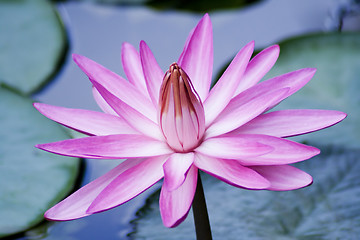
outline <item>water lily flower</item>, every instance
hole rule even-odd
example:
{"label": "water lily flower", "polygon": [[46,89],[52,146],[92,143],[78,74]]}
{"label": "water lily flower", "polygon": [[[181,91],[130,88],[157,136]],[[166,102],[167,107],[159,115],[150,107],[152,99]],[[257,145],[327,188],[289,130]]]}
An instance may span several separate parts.
{"label": "water lily flower", "polygon": [[159,66],[152,52],[145,42],[141,40],[139,52],[129,43],[122,44],[122,61],[127,80],[86,57],[74,54],[73,59],[89,78],[93,86],[94,98],[104,112],[65,108],[39,103],[33,104],[43,115],[65,126],[88,135],[87,137],[37,145],[42,150],[67,156],[97,159],[127,159],[109,172],[78,190],[46,212],[45,217],[52,220],[68,220],[80,218],[116,207],[132,199],[163,178],[159,203],[161,215],[164,225],[168,227],[175,227],[185,219],[191,207],[195,192],[199,169],[235,187],[249,189],[263,189],[281,191],[301,188],[312,184],[312,176],[288,164],[310,159],[321,152],[316,148],[285,139],[286,137],[308,133],[334,125],[344,119],[346,114],[338,111],[324,110],[289,110],[269,111],[280,102],[300,89],[314,76],[315,69],[305,68],[259,82],[275,63],[279,54],[279,46],[275,45],[267,48],[251,59],[254,48],[254,42],[250,42],[240,50],[214,87],[210,89],[212,76],[213,56],[212,27],[210,18],[207,13],[191,32],[177,62],[171,64],[165,74]]}

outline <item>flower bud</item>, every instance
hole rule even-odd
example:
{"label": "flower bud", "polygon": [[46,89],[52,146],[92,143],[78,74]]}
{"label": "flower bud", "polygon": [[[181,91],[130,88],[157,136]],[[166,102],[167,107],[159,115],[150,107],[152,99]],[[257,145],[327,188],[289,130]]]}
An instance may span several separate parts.
{"label": "flower bud", "polygon": [[159,122],[163,133],[169,146],[176,151],[181,152],[188,152],[198,146],[202,139],[205,129],[205,119],[203,106],[199,97],[192,84],[190,79],[183,69],[175,63],[173,63],[165,74],[160,91],[159,104]]}

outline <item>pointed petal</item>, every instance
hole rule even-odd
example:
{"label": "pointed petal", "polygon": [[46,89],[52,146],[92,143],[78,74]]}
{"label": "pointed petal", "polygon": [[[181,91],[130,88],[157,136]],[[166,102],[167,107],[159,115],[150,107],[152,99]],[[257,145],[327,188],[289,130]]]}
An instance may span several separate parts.
{"label": "pointed petal", "polygon": [[88,135],[99,135],[122,134],[138,134],[138,132],[128,125],[122,118],[118,117],[112,115],[99,112],[92,111],[79,109],[74,109],[55,106],[39,103],[34,103],[34,107],[40,112],[47,117],[65,126]]}
{"label": "pointed petal", "polygon": [[147,89],[154,106],[158,106],[160,88],[162,81],[164,77],[164,73],[163,73],[150,49],[144,41],[140,41],[140,55],[142,67],[145,77]]}
{"label": "pointed petal", "polygon": [[[179,151],[183,151],[183,146],[179,140],[178,134],[177,133],[175,113],[175,105],[173,104],[168,104],[167,113],[162,113],[160,114],[159,119],[160,125],[167,143],[172,147],[170,148],[176,149]],[[172,91],[169,95],[169,102],[173,103],[174,101],[174,95]]]}
{"label": "pointed petal", "polygon": [[219,80],[216,84],[211,90],[209,94],[204,103],[204,108],[206,116],[206,126],[209,126],[222,110],[226,107],[233,95],[242,77],[254,49],[254,40],[242,48],[239,52],[235,57]]}
{"label": "pointed petal", "polygon": [[187,48],[194,32],[196,28],[196,25],[190,32],[187,38],[182,52],[178,60],[178,63],[181,63],[183,60],[183,58],[185,54]]}
{"label": "pointed petal", "polygon": [[188,77],[184,71],[175,63],[173,63],[167,72],[160,90],[159,111],[159,124],[166,140],[170,147],[180,152],[186,152],[196,147],[201,140],[205,131],[205,116],[203,106]]}
{"label": "pointed petal", "polygon": [[316,69],[309,68],[306,68],[287,73],[270,79],[262,82],[242,92],[232,99],[231,103],[234,99],[238,99],[235,101],[242,102],[246,102],[255,97],[261,95],[268,93],[270,91],[275,91],[280,89],[284,89],[288,88],[289,90],[285,95],[266,109],[266,111],[277,105],[280,102],[297,91],[301,88],[312,78],[316,71]]}
{"label": "pointed petal", "polygon": [[87,213],[95,213],[107,210],[113,208],[122,204],[130,200],[138,195],[147,189],[160,180],[163,176],[163,171],[162,166],[165,161],[168,157],[162,156],[160,157],[156,157],[150,158],[125,171],[119,175],[104,188],[91,204],[89,208],[87,209]]}
{"label": "pointed petal", "polygon": [[213,47],[212,30],[212,26],[210,18],[208,14],[205,14],[196,27],[193,32],[190,40],[185,46],[178,63],[184,70],[188,75],[192,82],[203,103],[206,98],[208,94],[210,87],[212,75],[213,61]]}
{"label": "pointed petal", "polygon": [[73,54],[73,59],[77,64],[87,75],[92,82],[96,82],[101,85],[114,95],[130,106],[138,111],[147,117],[155,122],[157,119],[157,112],[154,106],[148,98],[146,93],[141,93],[137,88],[127,81],[99,64],[83,56]]}
{"label": "pointed petal", "polygon": [[[233,98],[223,112],[222,111],[216,120],[210,125],[206,131],[205,137],[207,138],[215,136],[218,136],[231,131],[241,126],[264,112],[268,107],[273,105],[274,102],[278,102],[285,94],[286,96],[290,88],[286,88],[264,93],[261,92],[257,94],[253,94],[253,98],[243,100],[241,97],[237,97]],[[252,95],[252,88],[248,90]]]}
{"label": "pointed petal", "polygon": [[197,182],[198,173],[198,169],[193,165],[189,170],[185,180],[183,184],[174,191],[169,191],[163,186],[161,190],[159,203],[162,220],[164,225],[170,228],[178,226],[182,222],[184,221],[190,209],[195,193]]}
{"label": "pointed petal", "polygon": [[267,113],[259,116],[234,131],[235,134],[261,134],[270,135],[278,137],[287,137],[304,134],[322,129],[333,125],[343,120],[346,116],[346,114],[342,112],[329,110],[297,109],[291,110],[284,110]]}
{"label": "pointed petal", "polygon": [[143,93],[147,92],[147,89],[141,63],[140,56],[137,50],[130,44],[126,42],[122,44],[122,49],[121,53],[122,61],[123,68],[127,78],[129,81],[131,83]]}
{"label": "pointed petal", "polygon": [[175,153],[170,156],[170,157],[165,163],[163,167],[164,169],[164,180],[163,187],[165,187],[167,191],[171,191],[175,190],[181,186],[185,180],[186,175],[194,160],[194,153]]}
{"label": "pointed petal", "polygon": [[104,113],[110,114],[115,116],[119,116],[118,115],[109,105],[103,98],[94,86],[92,86],[92,90],[93,96],[97,104]]}
{"label": "pointed petal", "polygon": [[86,211],[92,202],[107,185],[111,182],[118,176],[127,170],[135,166],[146,159],[141,158],[128,160],[123,162],[113,169],[104,175],[89,183],[81,188],[59,203],[54,206],[45,213],[45,218],[57,221],[72,220],[90,215]]}
{"label": "pointed petal", "polygon": [[247,67],[238,87],[237,88],[234,95],[235,96],[258,83],[273,66],[278,58],[280,49],[278,45],[274,45],[265,49],[255,56],[250,62]]}
{"label": "pointed petal", "polygon": [[163,136],[159,127],[156,123],[152,121],[125,103],[105,89],[104,87],[96,82],[93,82],[94,85],[102,96],[106,101],[114,110],[117,114],[123,118],[131,127],[147,136],[160,140],[163,140]]}
{"label": "pointed petal", "polygon": [[320,153],[320,150],[314,147],[302,144],[285,139],[280,138],[266,135],[250,134],[243,134],[239,135],[236,135],[236,137],[245,138],[247,141],[256,142],[273,148],[273,151],[261,155],[255,156],[250,156],[245,158],[237,159],[241,164],[245,166],[264,165],[276,165],[289,164],[305,160],[310,158]]}
{"label": "pointed petal", "polygon": [[267,153],[273,151],[273,148],[267,145],[258,142],[257,140],[249,139],[245,136],[239,135],[240,136],[226,137],[219,137],[206,139],[200,146],[195,149],[195,153],[196,152],[209,156],[217,158],[234,159],[240,159],[250,157],[260,156]]}
{"label": "pointed petal", "polygon": [[65,140],[57,142],[36,145],[37,148],[50,152],[62,155],[83,158],[106,159],[115,159],[139,157],[146,157],[171,154],[172,150],[168,147],[166,143],[141,135],[122,135],[97,136],[74,139]]}
{"label": "pointed petal", "polygon": [[[308,83],[315,73],[317,69],[309,68],[306,68],[284,74],[270,79],[260,83],[251,88],[253,91],[260,93],[260,92],[265,93],[271,89],[273,90],[285,88],[290,88],[287,94],[283,96],[283,98],[278,100],[278,102],[274,102],[271,106],[267,108],[267,110],[271,109],[284,99],[293,94],[303,87],[307,83]],[[249,93],[245,98],[250,98],[252,97]],[[237,96],[241,96],[248,91],[245,91]]]}
{"label": "pointed petal", "polygon": [[267,190],[281,191],[292,190],[302,188],[307,186],[311,184],[313,180],[311,176],[305,172],[292,166],[288,165],[281,165],[277,166],[255,166],[250,168],[256,171],[268,180],[270,181],[271,185]]}
{"label": "pointed petal", "polygon": [[251,189],[265,189],[270,187],[270,182],[263,177],[255,171],[247,167],[242,166],[238,161],[234,160],[224,160],[206,156],[201,154],[196,154],[196,156],[194,164],[200,169],[227,183],[236,187]]}

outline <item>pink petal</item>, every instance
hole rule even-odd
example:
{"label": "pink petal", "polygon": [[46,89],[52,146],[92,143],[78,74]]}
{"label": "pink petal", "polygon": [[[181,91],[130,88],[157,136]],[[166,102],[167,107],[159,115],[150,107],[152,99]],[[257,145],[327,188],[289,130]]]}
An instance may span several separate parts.
{"label": "pink petal", "polygon": [[248,65],[244,74],[240,82],[240,83],[235,92],[235,96],[247,89],[253,86],[261,80],[265,75],[273,66],[278,58],[280,49],[278,45],[274,45],[265,49],[258,54],[252,59]]}
{"label": "pink petal", "polygon": [[93,82],[94,85],[102,96],[106,101],[114,110],[117,114],[123,118],[131,127],[147,136],[160,140],[163,140],[163,136],[161,131],[158,125],[125,103],[105,89],[104,87],[96,82]]}
{"label": "pink petal", "polygon": [[101,85],[114,95],[130,106],[138,111],[147,117],[155,122],[157,119],[157,110],[148,98],[146,93],[142,93],[133,85],[124,79],[97,63],[83,56],[73,54],[73,59],[82,70],[87,74],[89,78],[92,82],[96,82]]}
{"label": "pink petal", "polygon": [[160,211],[163,223],[166,227],[175,227],[179,225],[183,221],[184,221],[190,209],[195,193],[197,183],[198,171],[196,167],[192,166],[189,170],[185,180],[183,184],[174,191],[169,191],[163,186],[161,190],[159,206],[160,206]]}
{"label": "pink petal", "polygon": [[190,39],[185,46],[178,63],[184,70],[190,78],[194,86],[202,101],[203,102],[206,98],[208,94],[210,87],[212,75],[213,61],[213,47],[212,30],[212,26],[210,18],[208,14],[205,14],[196,27],[193,32]]}
{"label": "pink petal", "polygon": [[254,49],[254,40],[242,48],[233,60],[229,66],[213,88],[211,90],[209,94],[204,103],[204,107],[206,116],[206,126],[209,126],[218,115],[226,106],[229,102],[233,95],[242,77]]}
{"label": "pink petal", "polygon": [[270,109],[286,98],[294,93],[304,86],[313,76],[315,73],[316,69],[305,68],[278,76],[262,82],[242,92],[232,99],[229,104],[232,104],[235,98],[237,102],[246,102],[253,98],[267,93],[270,91],[274,91],[288,88],[289,90],[285,95],[266,109],[266,110]]}
{"label": "pink petal", "polygon": [[253,94],[252,88],[248,90],[253,96],[252,98],[243,100],[240,96],[241,94],[231,100],[227,107],[220,114],[216,120],[210,125],[206,131],[206,138],[218,136],[231,131],[241,126],[264,112],[268,107],[273,105],[274,102],[278,102],[285,94],[286,96],[290,88],[286,88],[273,91],[270,88],[268,93],[263,93],[261,92],[257,94]]}
{"label": "pink petal", "polygon": [[119,175],[104,188],[91,204],[89,208],[87,209],[87,213],[95,213],[107,210],[113,208],[122,204],[130,200],[138,195],[147,189],[160,180],[163,176],[163,171],[162,166],[165,161],[168,158],[163,156],[159,157],[150,158],[131,168]]}
{"label": "pink petal", "polygon": [[194,32],[196,28],[196,25],[190,32],[187,38],[182,52],[178,60],[178,63],[182,62],[187,48]]}
{"label": "pink petal", "polygon": [[257,140],[249,139],[245,136],[239,135],[240,136],[224,137],[219,137],[206,139],[200,146],[195,149],[195,153],[196,152],[209,156],[217,158],[234,159],[240,159],[250,157],[260,156],[267,153],[273,151],[273,148],[267,145],[258,142]]}
{"label": "pink petal", "polygon": [[130,44],[126,42],[122,44],[122,49],[121,53],[122,61],[123,68],[128,80],[131,83],[143,93],[147,92],[147,89],[141,63],[140,56],[136,49]]}
{"label": "pink petal", "polygon": [[106,159],[117,159],[139,157],[148,157],[169,154],[173,151],[168,147],[166,143],[141,135],[126,135],[122,134],[118,135],[96,136],[74,139],[65,140],[57,142],[36,145],[37,148],[50,152],[62,155],[83,158]]}
{"label": "pink petal", "polygon": [[118,116],[118,115],[109,105],[103,98],[94,86],[93,85],[92,90],[93,96],[97,104],[103,112],[113,115]]}
{"label": "pink petal", "polygon": [[[279,89],[286,88],[290,88],[287,94],[282,97],[284,98],[277,100],[279,101],[272,104],[267,110],[271,109],[284,99],[293,94],[303,87],[314,75],[317,69],[309,68],[305,68],[299,70],[284,74],[270,79],[260,83],[251,88],[254,91],[266,93],[270,89],[274,90]],[[249,94],[247,94],[246,99],[253,97]],[[237,96],[241,96],[248,91],[245,91]]]}
{"label": "pink petal", "polygon": [[169,146],[179,152],[187,152],[197,146],[201,140],[205,131],[205,116],[203,106],[200,100],[186,74],[176,63],[172,64],[167,72],[162,85],[160,93],[161,97],[159,103],[159,124]]}
{"label": "pink petal", "polygon": [[163,71],[162,71],[157,62],[150,49],[144,41],[140,41],[140,52],[141,62],[144,74],[149,95],[154,105],[154,106],[158,106],[160,88],[164,75]]}
{"label": "pink petal", "polygon": [[[183,145],[180,143],[177,131],[176,124],[175,109],[174,104],[168,104],[168,112],[166,113],[159,114],[159,121],[163,132],[167,142],[173,149],[183,150]],[[171,92],[169,97],[170,99],[169,103],[174,103],[174,99],[173,92]]]}
{"label": "pink petal", "polygon": [[173,191],[180,187],[183,183],[185,180],[186,175],[194,160],[194,153],[189,152],[191,153],[176,153],[172,154],[168,160],[165,163],[163,167],[164,169],[164,180],[163,187],[165,187],[167,191]]}
{"label": "pink petal", "polygon": [[118,117],[112,115],[99,112],[92,111],[79,109],[73,109],[61,107],[53,106],[45,104],[39,103],[34,103],[34,107],[40,112],[47,117],[65,126],[88,135],[99,135],[122,134],[138,134],[138,132],[128,125],[122,118]]}
{"label": "pink petal", "polygon": [[269,190],[282,191],[298,189],[310,185],[312,182],[312,177],[305,172],[292,166],[288,165],[281,165],[277,166],[256,166],[250,167],[254,170],[270,181],[271,185],[268,189]]}
{"label": "pink petal", "polygon": [[67,220],[71,220],[87,216],[90,214],[86,212],[92,202],[107,185],[111,182],[118,176],[127,170],[141,163],[147,159],[141,158],[124,161],[120,164],[109,172],[86,185],[81,188],[59,203],[51,208],[45,213],[45,217],[50,220],[60,221]]}
{"label": "pink petal", "polygon": [[261,155],[255,156],[251,156],[244,158],[237,158],[239,162],[243,165],[247,166],[262,165],[278,165],[294,163],[308,159],[320,153],[320,150],[314,147],[302,144],[285,139],[280,138],[266,135],[249,134],[245,134],[235,135],[229,134],[229,136],[233,136],[237,138],[243,138],[251,142],[256,142],[273,148],[273,151]]}
{"label": "pink petal", "polygon": [[267,189],[270,185],[269,181],[267,180],[255,171],[247,167],[242,166],[238,161],[234,160],[224,160],[206,156],[197,153],[194,164],[200,169],[231,185],[238,187],[250,189]]}
{"label": "pink petal", "polygon": [[262,134],[280,137],[287,137],[304,134],[322,129],[333,125],[343,120],[347,116],[343,112],[327,110],[314,110],[310,109],[300,110],[294,109],[292,110],[284,110],[267,113],[259,116],[234,131],[234,134]]}

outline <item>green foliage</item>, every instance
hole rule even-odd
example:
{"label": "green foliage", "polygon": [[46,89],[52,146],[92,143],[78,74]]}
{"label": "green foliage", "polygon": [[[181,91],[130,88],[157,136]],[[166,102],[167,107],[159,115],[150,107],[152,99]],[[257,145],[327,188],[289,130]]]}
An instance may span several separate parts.
{"label": "green foliage", "polygon": [[277,62],[265,79],[291,71],[307,67],[317,68],[317,72],[311,81],[299,91],[284,101],[279,105],[279,109],[298,108],[307,108],[330,109],[346,112],[348,116],[344,121],[335,126],[325,130],[297,137],[296,141],[305,141],[311,143],[325,145],[340,145],[347,148],[360,148],[360,130],[359,126],[360,118],[360,97],[359,93],[360,85],[360,33],[329,33],[327,34],[317,34],[295,38],[284,42],[280,44],[280,56]]}
{"label": "green foliage", "polygon": [[46,0],[16,0],[12,1],[0,1],[0,30],[1,34],[0,41],[0,83],[4,83],[14,88],[25,94],[30,94],[37,90],[49,80],[50,80],[59,67],[65,56],[67,44],[64,28],[55,10],[50,2]]}
{"label": "green foliage", "polygon": [[35,225],[43,220],[43,213],[50,207],[67,195],[73,188],[78,173],[79,163],[79,159],[72,159],[52,154],[38,150],[33,146],[36,144],[62,140],[68,138],[68,136],[61,127],[42,116],[32,105],[32,101],[25,97],[20,96],[7,89],[0,88],[0,122],[1,126],[0,131],[0,229],[0,237],[22,231],[30,227]]}

